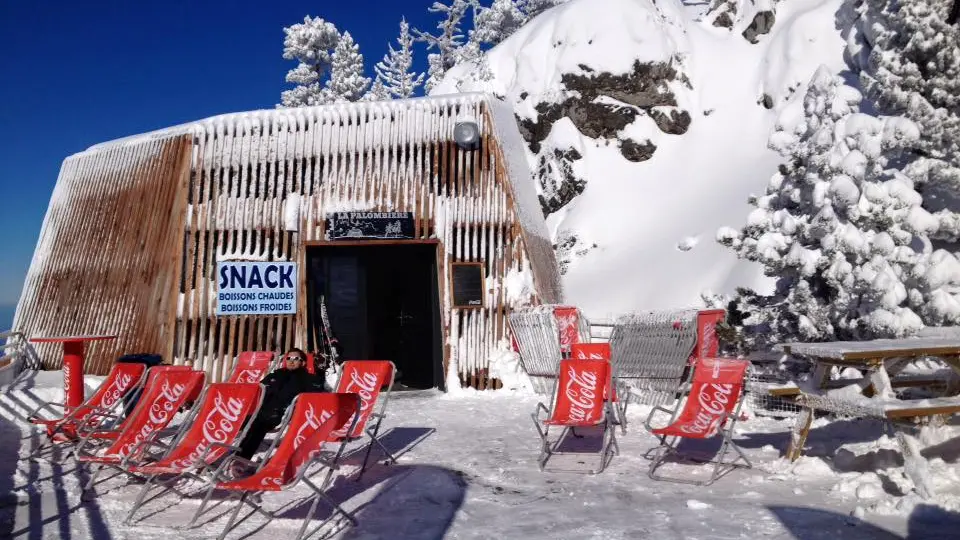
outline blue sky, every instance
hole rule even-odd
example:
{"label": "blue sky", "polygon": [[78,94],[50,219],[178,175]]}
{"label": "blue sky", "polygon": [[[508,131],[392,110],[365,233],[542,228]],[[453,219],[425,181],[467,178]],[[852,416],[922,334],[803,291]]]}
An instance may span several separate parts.
{"label": "blue sky", "polygon": [[[362,0],[347,2],[284,0],[225,0],[138,2],[125,0],[35,1],[0,0],[0,189],[3,262],[0,266],[0,306],[17,302],[60,166],[66,157],[99,142],[223,113],[275,107],[281,91],[288,88],[283,75],[296,64],[282,59],[283,27],[302,21],[305,15],[321,16],[354,35],[366,60],[368,74],[396,37],[401,15],[414,27],[431,31],[436,25],[435,15],[426,11],[433,0]],[[425,69],[425,53],[421,43],[417,59],[420,69]]]}

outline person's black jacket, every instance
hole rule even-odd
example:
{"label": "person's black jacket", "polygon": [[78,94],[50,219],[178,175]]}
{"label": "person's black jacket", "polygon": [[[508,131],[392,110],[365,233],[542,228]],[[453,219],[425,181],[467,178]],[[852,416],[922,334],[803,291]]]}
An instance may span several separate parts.
{"label": "person's black jacket", "polygon": [[279,369],[267,375],[261,382],[265,387],[264,401],[261,407],[261,415],[277,423],[281,420],[286,410],[298,394],[305,392],[324,392],[323,379],[312,374],[302,367],[295,370]]}

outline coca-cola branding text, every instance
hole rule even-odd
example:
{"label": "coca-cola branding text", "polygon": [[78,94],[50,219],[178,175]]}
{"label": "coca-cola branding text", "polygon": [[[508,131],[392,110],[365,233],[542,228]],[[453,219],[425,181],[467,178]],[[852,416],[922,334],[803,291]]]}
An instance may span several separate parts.
{"label": "coca-cola branding text", "polygon": [[160,394],[149,408],[147,420],[136,434],[132,441],[122,447],[118,455],[124,456],[132,452],[138,443],[146,439],[160,427],[166,425],[171,417],[176,411],[180,399],[185,395],[186,385],[177,383],[172,386],[166,381],[164,381]]}
{"label": "coca-cola branding text", "polygon": [[566,398],[570,404],[569,415],[572,422],[584,422],[593,421],[597,415],[597,400],[596,389],[599,376],[597,372],[586,370],[578,371],[571,365],[568,371],[569,378],[564,390]]}
{"label": "coca-cola branding text", "polygon": [[727,411],[733,389],[734,384],[706,384],[699,387],[699,392],[696,398],[699,407],[692,423],[681,424],[680,429],[686,433],[693,433],[701,435],[709,435],[714,432]]}
{"label": "coca-cola branding text", "polygon": [[[374,404],[375,398],[375,394],[379,386],[380,380],[376,373],[370,372],[362,372],[355,368],[350,371],[347,387],[343,391],[346,393],[357,393],[360,399],[359,417],[357,421],[356,425],[361,425],[363,421],[369,414]],[[353,419],[352,417],[346,424],[332,434],[339,438],[346,437]]]}
{"label": "coca-cola branding text", "polygon": [[[213,406],[201,421],[201,430],[202,438],[198,441],[193,451],[184,458],[173,462],[173,466],[183,468],[189,467],[199,459],[211,444],[215,443],[226,444],[233,439],[241,427],[241,419],[244,408],[244,401],[233,396],[223,400],[222,393],[217,392],[213,399]],[[211,452],[207,456],[208,462],[215,459],[226,450],[222,448]]]}

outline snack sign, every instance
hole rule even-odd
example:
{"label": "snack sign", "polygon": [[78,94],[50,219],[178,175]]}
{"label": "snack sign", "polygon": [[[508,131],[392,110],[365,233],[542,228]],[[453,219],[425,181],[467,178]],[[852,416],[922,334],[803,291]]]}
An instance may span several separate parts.
{"label": "snack sign", "polygon": [[297,310],[297,272],[296,263],[290,262],[219,262],[217,274],[218,278],[216,315],[262,315],[295,314]]}

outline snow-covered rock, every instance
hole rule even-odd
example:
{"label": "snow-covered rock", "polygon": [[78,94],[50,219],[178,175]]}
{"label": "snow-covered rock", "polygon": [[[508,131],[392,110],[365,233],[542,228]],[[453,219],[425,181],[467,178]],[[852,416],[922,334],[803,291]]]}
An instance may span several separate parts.
{"label": "snow-covered rock", "polygon": [[528,144],[528,160],[538,179],[541,200],[564,272],[566,298],[591,314],[614,314],[636,309],[657,309],[700,304],[703,291],[730,295],[738,285],[762,289],[769,286],[757,264],[737,260],[734,254],[713,242],[701,242],[695,246],[682,239],[713,238],[719,226],[741,224],[750,210],[747,198],[761,190],[777,166],[777,155],[765,145],[780,111],[803,95],[807,81],[819,65],[826,64],[835,74],[843,70],[844,41],[836,28],[840,0],[800,0],[775,6],[776,22],[752,44],[742,34],[753,18],[731,32],[713,25],[702,6],[686,6],[678,0],[571,0],[540,14],[478,60],[455,66],[430,93],[435,95],[475,90],[492,92],[511,103]]}

